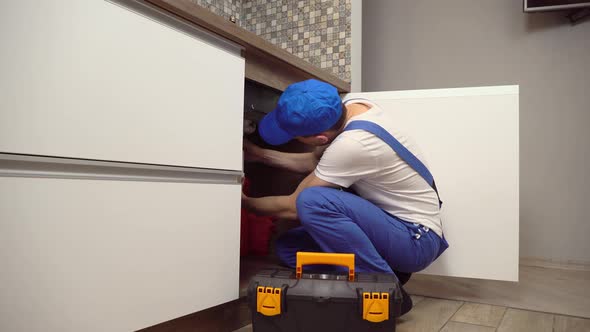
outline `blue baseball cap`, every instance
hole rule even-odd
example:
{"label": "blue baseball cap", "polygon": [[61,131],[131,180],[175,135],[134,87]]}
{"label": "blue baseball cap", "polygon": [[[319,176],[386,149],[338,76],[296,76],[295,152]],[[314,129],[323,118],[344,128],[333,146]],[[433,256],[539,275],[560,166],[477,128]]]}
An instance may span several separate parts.
{"label": "blue baseball cap", "polygon": [[263,140],[272,145],[280,145],[288,142],[298,136],[306,136],[319,134],[331,128],[340,118],[342,114],[342,103],[337,90],[333,85],[313,79],[292,84],[285,90],[279,99],[275,110],[266,115],[259,124],[259,133]]}

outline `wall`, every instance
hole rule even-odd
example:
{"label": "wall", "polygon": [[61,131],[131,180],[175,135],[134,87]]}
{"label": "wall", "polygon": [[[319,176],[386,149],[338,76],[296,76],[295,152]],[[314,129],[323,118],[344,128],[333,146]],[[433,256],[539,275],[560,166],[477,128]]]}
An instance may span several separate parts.
{"label": "wall", "polygon": [[363,90],[368,91],[520,84],[520,257],[533,257],[562,262],[571,261],[590,264],[590,223],[587,208],[590,197],[590,131],[587,127],[590,123],[590,21],[571,26],[560,13],[523,14],[521,1],[508,0],[480,1],[465,0],[439,1],[415,0],[370,0],[363,3]]}
{"label": "wall", "polygon": [[351,79],[351,5],[350,0],[302,0],[298,1],[286,0],[242,0],[242,9],[241,26],[295,55],[347,81]]}
{"label": "wall", "polygon": [[[351,29],[351,0],[301,0],[297,1],[289,0],[190,0],[229,20],[232,16],[236,18],[236,24],[258,35],[274,44],[346,81],[351,82],[351,44],[352,40]],[[362,0],[354,0],[358,9]]]}

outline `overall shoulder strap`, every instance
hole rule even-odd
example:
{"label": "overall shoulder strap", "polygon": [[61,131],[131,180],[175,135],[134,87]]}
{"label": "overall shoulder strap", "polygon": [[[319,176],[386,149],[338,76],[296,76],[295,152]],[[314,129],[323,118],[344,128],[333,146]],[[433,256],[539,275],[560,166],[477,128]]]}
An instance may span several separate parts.
{"label": "overall shoulder strap", "polygon": [[369,121],[361,120],[351,121],[345,128],[344,131],[359,129],[369,132],[378,137],[391,147],[398,155],[403,160],[419,174],[435,191],[439,199],[439,208],[442,204],[434,179],[432,175],[425,165],[412,153],[396,139],[396,138],[383,128],[377,124]]}

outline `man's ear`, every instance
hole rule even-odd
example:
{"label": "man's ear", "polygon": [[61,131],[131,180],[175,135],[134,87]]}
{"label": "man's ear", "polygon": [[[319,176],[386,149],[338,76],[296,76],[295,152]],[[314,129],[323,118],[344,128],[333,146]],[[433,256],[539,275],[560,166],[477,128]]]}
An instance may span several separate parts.
{"label": "man's ear", "polygon": [[324,145],[328,143],[329,142],[329,138],[324,134],[323,133],[315,136],[317,141],[319,145]]}

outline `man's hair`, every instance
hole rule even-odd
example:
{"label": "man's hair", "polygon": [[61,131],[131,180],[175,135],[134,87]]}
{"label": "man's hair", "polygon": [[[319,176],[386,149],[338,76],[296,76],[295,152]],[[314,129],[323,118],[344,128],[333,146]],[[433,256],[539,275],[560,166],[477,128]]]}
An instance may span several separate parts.
{"label": "man's hair", "polygon": [[342,110],[342,112],[340,117],[338,120],[329,130],[337,130],[341,129],[344,125],[345,120],[346,116],[346,109],[344,103],[341,104]]}

